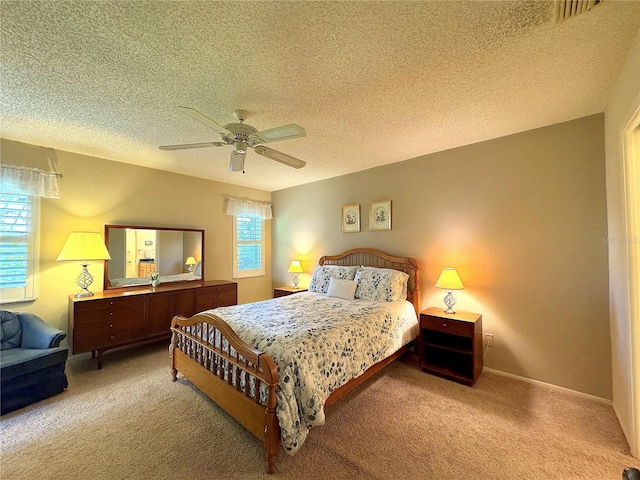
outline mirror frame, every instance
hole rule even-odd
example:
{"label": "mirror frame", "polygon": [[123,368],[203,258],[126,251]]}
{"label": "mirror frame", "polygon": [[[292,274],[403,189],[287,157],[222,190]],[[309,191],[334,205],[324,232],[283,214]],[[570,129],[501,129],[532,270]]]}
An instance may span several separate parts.
{"label": "mirror frame", "polygon": [[[201,233],[201,277],[200,281],[194,280],[188,280],[168,282],[162,282],[162,285],[170,285],[193,284],[204,281],[205,275],[205,229],[198,229],[175,227],[143,226],[137,225],[110,224],[105,224],[104,235],[104,241],[108,250],[109,246],[109,229],[114,228],[125,229],[148,230],[173,231],[190,232]],[[103,290],[110,290],[137,289],[152,287],[149,285],[112,286],[109,281],[108,270],[108,266],[109,260],[104,260],[104,267]]]}

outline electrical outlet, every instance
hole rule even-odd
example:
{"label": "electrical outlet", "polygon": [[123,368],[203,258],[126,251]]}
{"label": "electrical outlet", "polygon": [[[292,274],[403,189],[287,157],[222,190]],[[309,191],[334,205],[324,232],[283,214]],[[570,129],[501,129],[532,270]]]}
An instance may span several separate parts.
{"label": "electrical outlet", "polygon": [[485,333],[484,336],[484,342],[485,346],[490,347],[494,347],[494,338],[493,334]]}

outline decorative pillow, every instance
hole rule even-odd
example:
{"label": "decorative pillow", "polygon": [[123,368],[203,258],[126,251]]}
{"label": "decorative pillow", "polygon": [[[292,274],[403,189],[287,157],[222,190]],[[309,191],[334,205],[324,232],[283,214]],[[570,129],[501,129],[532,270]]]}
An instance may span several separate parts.
{"label": "decorative pillow", "polygon": [[358,268],[357,266],[338,266],[332,265],[324,266],[318,265],[315,269],[309,285],[308,291],[313,292],[326,294],[329,286],[330,278],[334,278],[346,280],[353,280]]}
{"label": "decorative pillow", "polygon": [[4,350],[16,348],[19,348],[21,344],[21,323],[18,317],[12,312],[1,310],[0,313],[0,350]]}
{"label": "decorative pillow", "polygon": [[358,282],[355,298],[367,300],[380,301],[401,301],[406,299],[407,295],[407,285],[409,277],[407,273],[398,270],[370,267],[360,267],[354,279]]}
{"label": "decorative pillow", "polygon": [[327,294],[330,297],[336,297],[341,298],[347,300],[354,300],[355,294],[356,289],[358,284],[355,280],[344,280],[332,277],[331,276],[329,283]]}

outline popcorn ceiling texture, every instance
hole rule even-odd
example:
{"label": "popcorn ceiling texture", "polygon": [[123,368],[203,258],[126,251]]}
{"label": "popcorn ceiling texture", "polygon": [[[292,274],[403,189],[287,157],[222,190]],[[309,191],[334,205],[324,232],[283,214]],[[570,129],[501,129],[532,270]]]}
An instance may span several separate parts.
{"label": "popcorn ceiling texture", "polygon": [[[169,2],[8,1],[0,1],[0,135],[7,139],[272,191],[602,112],[640,23],[640,2],[608,1],[577,17],[556,25],[552,1],[302,2],[199,1]],[[160,152],[159,145],[219,141],[219,134],[174,109],[179,105],[195,108],[221,124],[233,122],[232,110],[248,110],[247,123],[261,130],[293,122],[305,127],[308,137],[272,143],[268,146],[305,160],[308,166],[298,171],[248,151],[244,174],[226,172],[232,147]]]}

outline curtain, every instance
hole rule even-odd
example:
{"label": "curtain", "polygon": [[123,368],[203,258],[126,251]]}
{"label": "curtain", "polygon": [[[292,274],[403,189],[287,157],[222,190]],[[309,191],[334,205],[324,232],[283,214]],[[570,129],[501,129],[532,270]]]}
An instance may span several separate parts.
{"label": "curtain", "polygon": [[272,205],[268,203],[227,198],[226,214],[234,216],[242,215],[251,217],[255,217],[263,219],[273,219],[272,210]]}
{"label": "curtain", "polygon": [[0,166],[0,193],[7,194],[17,194],[33,196],[38,196],[46,198],[59,198],[57,179],[63,175],[53,172],[48,172],[34,168],[23,167],[4,164]]}

